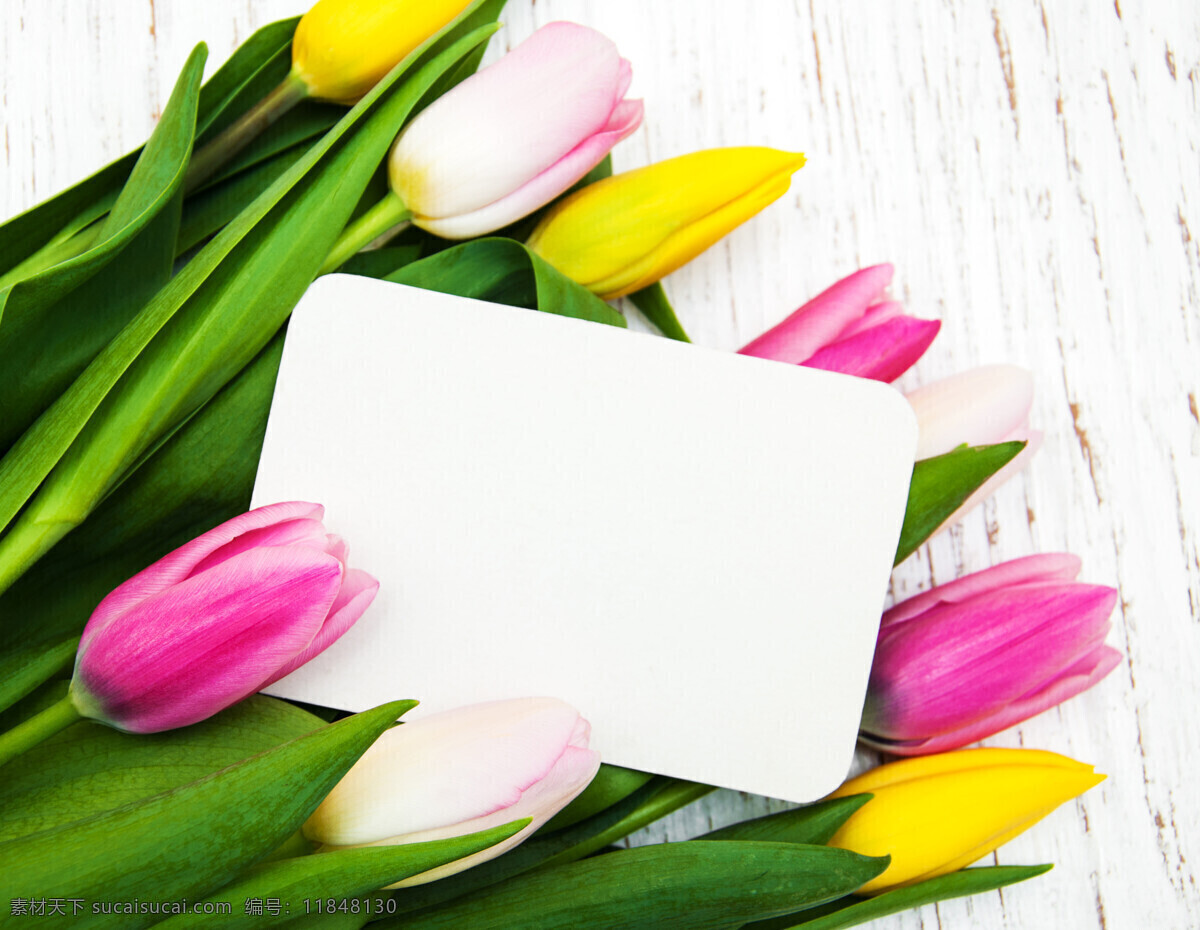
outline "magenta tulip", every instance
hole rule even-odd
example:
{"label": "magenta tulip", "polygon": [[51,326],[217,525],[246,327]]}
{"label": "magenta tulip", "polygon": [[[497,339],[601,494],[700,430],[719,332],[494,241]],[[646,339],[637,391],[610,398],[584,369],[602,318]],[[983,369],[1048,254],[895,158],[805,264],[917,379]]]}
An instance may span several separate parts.
{"label": "magenta tulip", "polygon": [[940,329],[940,321],[923,320],[904,314],[902,304],[882,299],[894,273],[891,264],[882,264],[860,270],[838,282],[805,304],[779,324],[761,335],[741,349],[739,353],[887,382],[896,380],[923,355]]}
{"label": "magenta tulip", "polygon": [[81,637],[70,697],[80,713],[127,732],[148,733],[189,725],[204,719],[284,677],[329,646],[357,620],[373,599],[379,584],[366,572],[346,568],[347,547],[342,538],[325,533],[322,506],[294,501],[270,505],[234,518],[170,553],[112,591],[95,609]]}
{"label": "magenta tulip", "polygon": [[1045,554],[1015,560],[937,587],[894,606],[883,615],[862,723],[862,739],[868,744],[897,755],[923,755],[958,748],[1019,723],[1091,687],[1121,662],[1120,653],[1104,644],[1117,594],[1113,588],[1073,582],[1081,567],[1078,558],[1067,554]]}
{"label": "magenta tulip", "polygon": [[410,213],[412,223],[444,238],[463,239],[493,231],[524,217],[565,191],[605,157],[613,146],[639,127],[643,113],[642,101],[623,99],[632,78],[631,64],[620,56],[613,42],[594,30],[573,23],[555,22],[542,27],[508,54],[455,87],[424,110],[397,138],[388,161],[392,190]]}

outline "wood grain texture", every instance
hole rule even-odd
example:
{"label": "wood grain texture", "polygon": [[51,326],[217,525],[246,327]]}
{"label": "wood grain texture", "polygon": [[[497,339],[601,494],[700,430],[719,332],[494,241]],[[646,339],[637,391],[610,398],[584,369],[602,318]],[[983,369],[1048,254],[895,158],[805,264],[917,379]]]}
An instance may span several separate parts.
{"label": "wood grain texture", "polygon": [[[886,928],[1200,927],[1200,792],[1195,773],[1200,764],[1200,539],[1200,8],[1189,3],[1023,2],[980,4],[942,0],[866,3],[768,0],[743,9],[713,0],[644,4],[573,0],[511,0],[495,51],[554,19],[574,19],[609,33],[636,68],[633,93],[646,99],[646,124],[615,153],[618,170],[703,147],[757,143],[806,151],[810,160],[786,197],[666,282],[683,321],[699,344],[735,349],[847,271],[882,260],[897,265],[894,293],[916,313],[945,321],[937,343],[904,384],[910,387],[976,364],[1008,360],[1031,368],[1038,387],[1032,422],[1046,431],[1046,443],[1030,470],[896,571],[892,590],[899,597],[1007,559],[1039,551],[1069,550],[1083,557],[1084,580],[1117,585],[1121,595],[1110,642],[1125,652],[1125,663],[1095,690],[986,743],[1052,749],[1096,764],[1109,780],[1000,850],[995,862],[1056,862],[1056,870],[1032,883],[879,921]],[[303,9],[303,0],[1,0],[0,89],[4,139],[0,215],[15,214],[143,141],[192,43],[209,42],[212,68],[257,26]],[[636,843],[678,838],[784,806],[778,802],[721,792],[634,837]]]}

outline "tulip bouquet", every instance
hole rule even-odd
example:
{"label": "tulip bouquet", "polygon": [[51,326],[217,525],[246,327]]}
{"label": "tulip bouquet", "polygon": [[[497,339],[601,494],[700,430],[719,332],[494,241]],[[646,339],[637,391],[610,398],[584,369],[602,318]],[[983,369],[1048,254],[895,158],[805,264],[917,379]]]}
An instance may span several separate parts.
{"label": "tulip bouquet", "polygon": [[[625,318],[608,301],[627,296],[667,338],[688,340],[659,281],[784,194],[805,156],[756,146],[695,152],[613,176],[607,153],[642,122],[642,102],[627,99],[633,69],[608,39],[583,25],[552,22],[479,71],[504,0],[320,0],[306,16],[260,29],[203,85],[204,46],[190,56],[158,125],[143,147],[0,227],[0,873],[13,897],[0,923],[33,913],[50,925],[173,926],[523,926],[846,927],[925,902],[997,888],[1038,874],[1049,866],[964,868],[1101,779],[1084,764],[1037,750],[954,750],[1036,714],[1097,683],[1121,658],[1103,643],[1116,592],[1074,582],[1079,562],[1063,554],[1020,559],[924,592],[884,614],[862,725],[863,743],[908,759],[869,770],[824,801],[677,843],[607,852],[610,845],[713,788],[600,763],[579,713],[551,697],[452,709],[397,726],[411,700],[352,715],[255,695],[329,646],[369,608],[379,582],[349,564],[346,541],[326,532],[320,506],[296,501],[246,511],[289,314],[312,279],[333,269],[623,327]],[[992,365],[911,392],[921,431],[897,564],[1026,464],[1041,437],[1027,428],[1033,380],[1021,369]],[[843,279],[739,351],[758,357],[892,383],[928,350],[941,324],[912,317],[885,295],[893,269],[879,264]]]}

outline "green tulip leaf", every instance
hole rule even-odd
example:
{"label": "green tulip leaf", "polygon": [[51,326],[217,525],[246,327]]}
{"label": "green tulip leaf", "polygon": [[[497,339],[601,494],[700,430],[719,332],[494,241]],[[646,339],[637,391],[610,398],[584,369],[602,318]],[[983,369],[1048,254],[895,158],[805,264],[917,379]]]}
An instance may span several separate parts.
{"label": "green tulip leaf", "polygon": [[597,814],[631,795],[654,777],[651,773],[602,763],[597,774],[583,792],[539,829],[538,834],[544,835],[580,822]]}
{"label": "green tulip leaf", "polygon": [[36,661],[36,656],[68,636],[78,637],[93,609],[108,592],[168,552],[248,508],[283,344],[282,333],[245,369],[102,503],[93,516],[67,537],[0,598],[0,669]]}
{"label": "green tulip leaf", "polygon": [[396,913],[405,913],[432,907],[486,887],[498,885],[531,870],[563,864],[584,858],[714,790],[711,786],[662,777],[655,777],[630,795],[584,820],[549,834],[538,834],[502,856],[466,871],[429,884],[398,890],[395,894]]}
{"label": "green tulip leaf", "polygon": [[[427,842],[333,851],[268,862],[257,865],[228,885],[203,899],[208,903],[226,902],[232,907],[227,915],[191,913],[181,914],[156,925],[165,929],[265,927],[284,925],[317,899],[338,901],[351,898],[485,850],[510,837],[528,825],[529,818],[468,835]],[[245,902],[273,898],[281,903],[279,914],[246,915]]]}
{"label": "green tulip leaf", "polygon": [[[0,225],[0,274],[7,272],[47,244],[65,229],[77,229],[108,212],[142,152],[140,148],[115,161],[90,177]],[[230,120],[255,102],[243,98],[250,77],[263,69],[264,64],[282,51],[288,51],[298,17],[264,26],[249,38],[200,90],[197,127],[200,133],[226,110]],[[285,58],[277,82],[286,72],[291,60]]]}
{"label": "green tulip leaf", "polygon": [[931,903],[990,891],[1043,874],[1051,869],[1053,865],[1008,866],[969,868],[871,897],[848,897],[806,912],[747,924],[742,930],[790,930],[797,927],[806,930],[840,930]]}
{"label": "green tulip leaf", "polygon": [[79,721],[5,765],[0,780],[0,842],[51,829],[151,797],[201,779],[221,769],[322,727],[322,721],[286,702],[256,695],[196,725],[156,734],[129,735],[91,721]]}
{"label": "green tulip leaf", "polygon": [[[227,882],[281,844],[308,816],[363,752],[413,702],[394,702],[334,723],[181,787],[64,825],[0,843],[0,870],[7,886],[31,898],[70,894],[96,904],[142,900],[170,901],[193,898]],[[82,919],[68,913],[39,918],[40,927],[86,926],[136,928],[154,923],[156,914],[88,914]]]}
{"label": "green tulip leaf", "polygon": [[274,88],[291,69],[291,42],[300,17],[292,17],[268,24],[254,32],[213,75],[202,89],[198,125],[198,144],[202,144],[220,132]]}
{"label": "green tulip leaf", "polygon": [[335,125],[346,112],[346,107],[314,101],[302,101],[248,143],[226,164],[216,171],[198,187],[188,193],[193,196],[272,159],[284,151],[297,148],[306,148]]}
{"label": "green tulip leaf", "polygon": [[887,865],[887,858],[869,858],[841,849],[787,843],[694,841],[639,847],[532,872],[433,909],[386,919],[379,926],[426,930],[469,927],[473,930],[572,930],[579,927],[667,927],[678,930],[727,927],[812,906],[841,897],[878,875]]}
{"label": "green tulip leaf", "polygon": [[906,510],[894,564],[898,565],[921,546],[971,495],[1025,447],[1025,442],[1006,442],[993,445],[974,447],[963,445],[945,454],[916,462],[913,471]]}
{"label": "green tulip leaf", "polygon": [[[58,393],[65,388],[92,356],[169,277],[179,212],[178,192],[192,147],[200,82],[207,51],[202,44],[190,55],[156,129],[138,159],[121,194],[89,249],[45,270],[0,286],[0,395],[5,399],[0,411],[0,450],[8,447]],[[124,262],[114,262],[136,240],[141,244]],[[71,291],[76,292],[72,301],[60,302]],[[87,306],[87,313],[79,313],[78,306]],[[79,290],[86,281],[91,287]]]}
{"label": "green tulip leaf", "polygon": [[50,644],[40,641],[34,644],[18,643],[14,648],[0,652],[0,712],[8,709],[57,673],[66,673],[73,663],[79,638],[71,634],[65,639]]}
{"label": "green tulip leaf", "polygon": [[296,145],[234,175],[216,182],[189,196],[185,201],[175,251],[181,256],[219,231],[236,217],[244,208],[267,190],[303,156],[311,146],[308,142]]}
{"label": "green tulip leaf", "polygon": [[615,326],[625,326],[624,318],[601,300],[532,253],[522,244],[510,239],[494,237],[469,241],[408,264],[385,278],[390,281],[461,296],[532,309]]}
{"label": "green tulip leaf", "polygon": [[314,899],[309,906],[310,913],[281,925],[288,930],[360,930],[370,922],[380,919],[389,913],[391,897],[388,892],[378,892],[347,899],[335,899],[332,909],[327,902]]}
{"label": "green tulip leaf", "polygon": [[679,320],[660,282],[657,282],[647,287],[629,294],[628,298],[661,333],[668,338],[684,342],[691,341]]}
{"label": "green tulip leaf", "polygon": [[851,815],[872,798],[871,794],[860,794],[819,802],[803,807],[737,823],[697,837],[704,840],[762,841],[787,842],[822,845],[828,842]]}
{"label": "green tulip leaf", "polygon": [[0,589],[4,589],[81,520],[159,444],[241,370],[275,334],[312,279],[412,106],[436,78],[491,36],[495,25],[474,30],[428,60],[419,49],[402,62],[291,168],[215,237],[108,345],[0,463],[0,523],[8,522],[37,489],[37,494],[0,543]]}

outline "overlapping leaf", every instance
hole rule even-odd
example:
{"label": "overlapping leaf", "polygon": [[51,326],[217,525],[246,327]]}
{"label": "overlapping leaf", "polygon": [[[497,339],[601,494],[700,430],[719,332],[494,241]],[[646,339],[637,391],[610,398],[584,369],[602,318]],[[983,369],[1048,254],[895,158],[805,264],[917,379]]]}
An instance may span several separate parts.
{"label": "overlapping leaf", "polygon": [[1025,442],[1007,442],[988,446],[969,447],[964,444],[948,453],[916,462],[914,467],[904,519],[894,564],[899,564],[925,542],[947,518],[996,472],[1015,457],[1025,446]]}
{"label": "overlapping leaf", "polygon": [[321,727],[323,721],[283,701],[257,695],[194,726],[158,734],[128,735],[89,720],[76,723],[4,766],[0,786],[0,840],[7,840],[54,828],[177,788]]}
{"label": "overlapping leaf", "polygon": [[[410,704],[395,702],[332,724],[182,787],[78,821],[0,843],[0,872],[15,896],[50,897],[68,892],[93,903],[192,898],[228,881],[281,844],[304,821],[359,756]],[[150,925],[156,917],[149,914],[87,914],[77,917],[67,913],[39,918],[40,927],[104,926],[134,928]]]}
{"label": "overlapping leaf", "polygon": [[[334,237],[353,209],[399,125],[434,80],[485,41],[495,27],[482,27],[453,42],[461,23],[406,59],[309,152],[234,220],[126,326],[0,464],[0,520],[7,523],[53,468],[54,474],[0,544],[0,588],[4,588],[84,517],[162,440],[244,367],[278,328],[314,276]],[[485,0],[469,10],[466,22],[489,3]]]}
{"label": "overlapping leaf", "polygon": [[460,898],[444,906],[380,921],[380,928],[401,927],[423,930],[469,927],[476,930],[570,930],[580,927],[669,927],[679,930],[728,927],[813,906],[845,895],[880,873],[889,861],[828,847],[786,843],[694,841],[623,850],[565,865],[528,872],[501,885]]}
{"label": "overlapping leaf", "polygon": [[[303,902],[317,900],[340,902],[482,851],[508,838],[528,825],[529,819],[524,819],[476,833],[428,842],[337,851],[267,862],[254,867],[228,885],[204,899],[204,903],[226,902],[231,906],[227,915],[200,913],[181,914],[157,925],[168,929],[203,928],[269,927],[289,923],[290,916],[302,911]],[[280,913],[248,916],[244,910],[245,901],[268,899],[281,901]]]}

